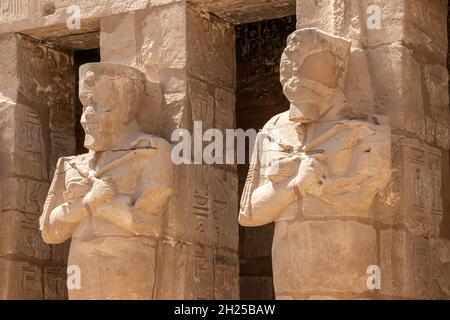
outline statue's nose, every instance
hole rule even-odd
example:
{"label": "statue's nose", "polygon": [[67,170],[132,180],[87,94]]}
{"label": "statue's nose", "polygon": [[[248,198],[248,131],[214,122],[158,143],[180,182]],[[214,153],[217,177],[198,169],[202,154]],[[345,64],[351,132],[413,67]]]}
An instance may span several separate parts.
{"label": "statue's nose", "polygon": [[92,111],[89,111],[85,113],[85,117],[87,121],[90,121],[95,119],[96,115],[96,113]]}
{"label": "statue's nose", "polygon": [[95,120],[96,114],[92,107],[87,107],[83,113],[80,121],[83,127],[88,121],[92,121]]}
{"label": "statue's nose", "polygon": [[81,117],[80,122],[83,128],[84,126],[85,128],[86,120],[85,113],[83,113]]}
{"label": "statue's nose", "polygon": [[80,93],[79,97],[81,102],[84,106],[87,106],[92,105],[92,94],[86,93]]}

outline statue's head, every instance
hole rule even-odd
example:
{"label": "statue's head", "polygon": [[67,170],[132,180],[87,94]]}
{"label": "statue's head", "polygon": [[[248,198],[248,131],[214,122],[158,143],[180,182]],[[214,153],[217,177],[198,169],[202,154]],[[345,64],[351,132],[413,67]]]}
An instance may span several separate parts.
{"label": "statue's head", "polygon": [[136,129],[136,125],[137,118],[141,105],[143,95],[145,88],[145,80],[144,76],[138,69],[125,65],[113,63],[90,63],[81,66],[80,71],[80,89],[79,93],[80,99],[84,107],[81,123],[85,131],[85,147],[94,151],[102,151],[107,150],[114,146],[117,140]]}
{"label": "statue's head", "polygon": [[283,86],[284,93],[291,103],[291,109],[290,116],[292,121],[299,121],[304,123],[311,122],[317,119],[325,112],[332,102],[337,92],[342,92],[343,83],[348,64],[351,42],[343,38],[332,36],[316,29],[309,28],[297,30],[288,37],[287,46],[281,58],[280,73],[280,79]]}

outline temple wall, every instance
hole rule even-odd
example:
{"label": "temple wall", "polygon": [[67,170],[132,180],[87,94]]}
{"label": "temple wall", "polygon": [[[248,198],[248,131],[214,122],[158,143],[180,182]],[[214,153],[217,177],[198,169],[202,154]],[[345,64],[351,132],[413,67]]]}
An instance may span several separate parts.
{"label": "temple wall", "polygon": [[153,8],[170,4],[187,2],[201,8],[206,12],[210,12],[219,17],[233,24],[245,23],[287,16],[295,14],[295,0],[248,0],[244,1],[238,0],[223,0],[219,1],[203,0],[124,0],[120,1],[108,0],[98,0],[94,2],[90,0],[81,0],[75,2],[71,0],[6,0],[1,3],[0,12],[0,33],[13,32],[35,29],[37,33],[39,29],[45,28],[46,33],[50,32],[49,27],[56,33],[61,32],[61,28],[66,24],[67,17],[71,15],[72,11],[68,12],[68,8],[73,5],[79,6],[81,18],[85,26],[95,22],[98,18]]}

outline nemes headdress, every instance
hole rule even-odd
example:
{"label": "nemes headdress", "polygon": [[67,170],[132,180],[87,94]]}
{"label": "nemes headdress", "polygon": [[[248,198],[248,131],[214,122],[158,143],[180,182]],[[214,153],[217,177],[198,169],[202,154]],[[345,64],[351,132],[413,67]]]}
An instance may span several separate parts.
{"label": "nemes headdress", "polygon": [[134,82],[137,87],[144,89],[145,85],[145,78],[142,72],[136,68],[130,66],[117,63],[108,63],[102,62],[100,63],[89,63],[85,64],[80,67],[80,79],[84,79],[90,81],[95,81],[95,75],[97,75],[111,78],[112,79],[124,79]]}
{"label": "nemes headdress", "polygon": [[297,30],[288,37],[287,42],[287,46],[283,54],[281,66],[281,82],[283,83],[289,79],[295,71],[301,67],[307,58],[313,55],[325,52],[329,52],[336,58],[336,62],[334,66],[322,71],[323,72],[328,72],[333,74],[338,73],[338,83],[342,82],[347,68],[350,51],[351,41],[347,39],[335,36],[329,34],[314,28],[306,28],[304,29]]}

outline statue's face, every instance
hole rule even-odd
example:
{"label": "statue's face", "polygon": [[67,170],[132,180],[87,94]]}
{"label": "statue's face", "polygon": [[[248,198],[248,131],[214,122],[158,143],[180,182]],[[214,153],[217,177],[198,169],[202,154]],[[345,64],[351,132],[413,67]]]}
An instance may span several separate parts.
{"label": "statue's face", "polygon": [[139,95],[135,87],[130,83],[118,77],[102,76],[97,75],[92,72],[88,72],[80,84],[80,99],[84,107],[81,123],[85,131],[85,147],[90,150],[99,151],[107,150],[113,145],[114,139],[118,139],[127,129],[127,124],[134,115],[132,111],[136,106],[139,100]]}
{"label": "statue's face", "polygon": [[304,116],[304,121],[306,122],[315,120],[326,106],[330,104],[333,97],[338,86],[338,82],[342,75],[344,70],[338,68],[336,58],[330,51],[325,51],[308,56],[304,59],[301,64],[297,63],[294,58],[283,55],[281,63],[281,77],[284,93],[293,106],[294,104]]}

